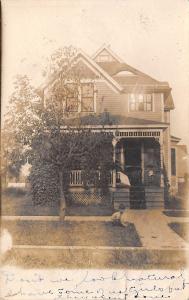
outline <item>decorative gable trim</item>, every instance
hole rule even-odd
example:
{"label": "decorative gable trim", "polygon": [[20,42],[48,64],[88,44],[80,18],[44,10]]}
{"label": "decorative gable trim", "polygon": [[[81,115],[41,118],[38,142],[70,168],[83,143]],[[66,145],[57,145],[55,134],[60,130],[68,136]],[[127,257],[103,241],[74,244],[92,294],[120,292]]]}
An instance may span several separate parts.
{"label": "decorative gable trim", "polygon": [[124,89],[119,85],[120,84],[116,81],[103,69],[93,60],[84,52],[81,50],[79,50],[78,56],[81,55],[85,58],[88,63],[97,70],[100,75],[101,75],[110,83],[119,91],[121,92]]}
{"label": "decorative gable trim", "polygon": [[[100,77],[100,78],[103,77],[107,83],[113,90],[117,92],[121,92],[123,90],[123,86],[122,88],[117,81],[116,81],[104,70],[94,61],[84,52],[80,49],[79,50],[77,56],[73,59],[77,62],[81,61],[89,67],[95,74],[96,75]],[[45,89],[52,83],[56,80],[56,73],[55,75],[42,84],[37,90],[43,90]]]}

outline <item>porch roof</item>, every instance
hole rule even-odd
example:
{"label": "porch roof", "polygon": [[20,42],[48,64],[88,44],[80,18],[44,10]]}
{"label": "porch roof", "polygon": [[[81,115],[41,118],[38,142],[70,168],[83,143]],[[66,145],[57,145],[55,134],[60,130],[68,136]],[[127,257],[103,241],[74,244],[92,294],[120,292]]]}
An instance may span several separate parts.
{"label": "porch roof", "polygon": [[122,116],[118,115],[114,115],[107,113],[101,113],[103,114],[95,115],[94,114],[83,116],[79,119],[77,118],[73,118],[67,119],[65,126],[66,125],[74,126],[83,125],[94,126],[98,125],[110,127],[114,127],[119,125],[127,127],[131,126],[132,127],[142,127],[140,126],[147,127],[167,127],[168,123],[157,121],[145,119],[129,117]]}

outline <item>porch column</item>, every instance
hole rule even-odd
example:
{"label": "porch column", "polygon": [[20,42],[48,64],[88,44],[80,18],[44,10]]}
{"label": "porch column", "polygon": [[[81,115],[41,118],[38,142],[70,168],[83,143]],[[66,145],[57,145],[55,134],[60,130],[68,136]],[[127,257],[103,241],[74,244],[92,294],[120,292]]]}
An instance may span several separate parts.
{"label": "porch column", "polygon": [[163,135],[161,131],[159,142],[160,146],[160,166],[161,170],[160,179],[160,187],[164,187],[164,176],[163,172],[164,168],[163,161]]}
{"label": "porch column", "polygon": [[142,141],[141,144],[141,162],[142,176],[142,183],[144,183],[144,170],[145,166],[144,161],[144,141]]}
{"label": "porch column", "polygon": [[[116,161],[116,148],[117,140],[114,138],[112,142],[113,148],[113,161],[114,165],[115,165]],[[114,168],[112,176],[112,187],[115,188],[116,186],[116,171],[115,166]]]}
{"label": "porch column", "polygon": [[125,165],[125,160],[124,151],[124,147],[123,143],[121,143],[121,147],[120,158],[120,164],[123,171],[124,171]]}

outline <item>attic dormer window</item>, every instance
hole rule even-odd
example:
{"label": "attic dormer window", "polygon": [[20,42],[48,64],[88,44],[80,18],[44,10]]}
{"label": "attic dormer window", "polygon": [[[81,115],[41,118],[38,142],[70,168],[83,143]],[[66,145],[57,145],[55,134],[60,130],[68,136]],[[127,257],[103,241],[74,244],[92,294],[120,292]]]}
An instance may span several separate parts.
{"label": "attic dormer window", "polygon": [[98,56],[96,60],[98,62],[107,62],[111,61],[111,56],[107,54],[104,55],[102,54]]}
{"label": "attic dormer window", "polygon": [[136,111],[151,111],[153,110],[152,103],[152,94],[130,94],[129,97],[129,111],[133,112]]}
{"label": "attic dormer window", "polygon": [[98,62],[110,62],[115,61],[115,59],[107,50],[103,50],[105,51],[100,52],[96,58],[95,61]]}

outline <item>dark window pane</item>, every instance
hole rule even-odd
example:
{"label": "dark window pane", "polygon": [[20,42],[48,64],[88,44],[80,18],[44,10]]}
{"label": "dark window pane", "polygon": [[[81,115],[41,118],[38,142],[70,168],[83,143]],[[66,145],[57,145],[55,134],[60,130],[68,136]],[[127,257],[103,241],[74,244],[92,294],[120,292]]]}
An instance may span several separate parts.
{"label": "dark window pane", "polygon": [[176,150],[173,148],[171,148],[171,173],[174,177],[176,174]]}

